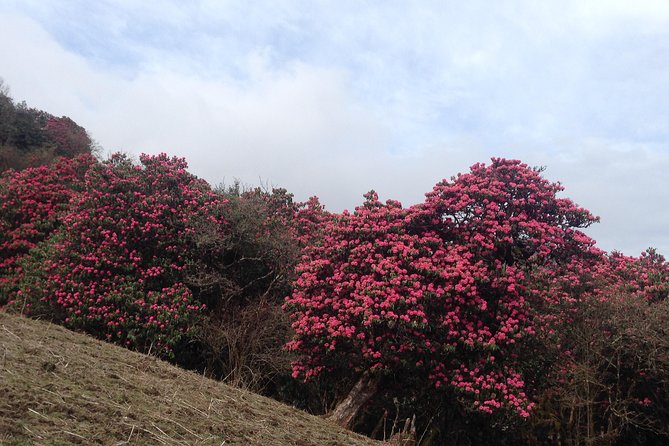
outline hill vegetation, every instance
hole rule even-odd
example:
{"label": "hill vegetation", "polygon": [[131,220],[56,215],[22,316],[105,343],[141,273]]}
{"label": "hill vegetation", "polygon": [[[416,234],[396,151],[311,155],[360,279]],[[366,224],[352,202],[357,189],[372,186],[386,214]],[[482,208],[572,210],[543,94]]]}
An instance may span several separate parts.
{"label": "hill vegetation", "polygon": [[91,153],[95,150],[95,146],[85,129],[66,116],[58,117],[39,109],[29,107],[25,102],[15,103],[9,93],[9,87],[0,79],[0,171],[8,169],[22,169],[51,163],[57,157],[73,157],[80,154]]}
{"label": "hill vegetation", "polygon": [[59,132],[35,110],[30,128],[47,145],[20,143],[35,139],[22,133],[12,100],[8,102],[16,115],[3,147],[20,147],[26,153],[50,153],[39,166],[10,168],[0,175],[0,306],[6,311],[46,320],[134,350],[157,356],[183,367],[330,418],[342,426],[380,440],[402,432],[405,440],[423,445],[462,444],[540,445],[605,445],[666,444],[669,438],[669,262],[652,248],[636,257],[604,252],[582,230],[599,219],[560,194],[564,188],[543,178],[541,170],[518,161],[497,158],[436,184],[423,203],[405,207],[395,200],[381,202],[373,190],[353,212],[328,213],[315,197],[300,204],[284,189],[245,188],[239,185],[216,189],[188,172],[186,160],[162,154],[141,156],[137,161],[119,153],[100,161],[75,138],[55,138],[80,132]]}

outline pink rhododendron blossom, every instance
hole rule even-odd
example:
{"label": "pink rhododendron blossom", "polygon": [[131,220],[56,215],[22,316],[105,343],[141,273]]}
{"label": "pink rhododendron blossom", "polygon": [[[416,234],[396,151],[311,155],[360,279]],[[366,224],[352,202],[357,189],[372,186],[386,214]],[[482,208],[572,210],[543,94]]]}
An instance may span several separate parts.
{"label": "pink rhododendron blossom", "polygon": [[489,413],[505,408],[527,418],[534,405],[526,393],[524,379],[516,369],[519,347],[546,322],[536,310],[553,299],[549,289],[535,289],[529,279],[537,271],[560,272],[571,260],[598,253],[592,240],[577,230],[597,221],[589,212],[558,196],[561,186],[541,178],[540,171],[513,160],[494,159],[490,165],[476,164],[469,173],[438,183],[422,204],[405,209],[396,201],[379,202],[377,194],[371,191],[362,206],[323,222],[323,239],[311,246],[298,266],[294,292],[286,299],[285,307],[292,319],[295,336],[288,349],[303,353],[302,359],[294,364],[294,375],[309,379],[325,370],[352,363],[358,371],[369,370],[412,373],[412,369],[421,370],[436,388],[449,388],[469,401],[474,409]]}

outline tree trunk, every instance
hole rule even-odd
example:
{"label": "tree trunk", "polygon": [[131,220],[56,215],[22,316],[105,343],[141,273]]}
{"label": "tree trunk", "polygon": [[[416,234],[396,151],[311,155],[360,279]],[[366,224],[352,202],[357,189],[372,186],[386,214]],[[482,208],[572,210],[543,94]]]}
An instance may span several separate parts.
{"label": "tree trunk", "polygon": [[390,439],[388,443],[393,446],[416,446],[416,433],[415,422],[416,418],[414,414],[413,418],[406,418],[403,430],[393,435]]}
{"label": "tree trunk", "polygon": [[343,399],[327,417],[340,426],[350,430],[362,406],[372,398],[378,389],[379,377],[374,377],[366,370],[344,400]]}

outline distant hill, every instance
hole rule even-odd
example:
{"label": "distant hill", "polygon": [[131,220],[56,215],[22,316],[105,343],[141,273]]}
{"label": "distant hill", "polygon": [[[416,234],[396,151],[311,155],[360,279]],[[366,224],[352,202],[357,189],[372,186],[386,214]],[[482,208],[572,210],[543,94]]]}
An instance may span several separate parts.
{"label": "distant hill", "polygon": [[20,170],[27,167],[33,167],[50,163],[58,157],[67,157],[71,158],[84,153],[92,153],[96,150],[95,145],[85,129],[67,116],[57,117],[45,111],[30,107],[24,102],[16,103],[10,95],[8,86],[0,79],[0,171],[11,169]]}
{"label": "distant hill", "polygon": [[45,322],[26,319],[0,312],[0,445],[72,445],[76,444],[181,445],[373,445],[377,442],[341,429],[327,421],[247,391],[237,389],[168,364],[153,357],[133,352]]}

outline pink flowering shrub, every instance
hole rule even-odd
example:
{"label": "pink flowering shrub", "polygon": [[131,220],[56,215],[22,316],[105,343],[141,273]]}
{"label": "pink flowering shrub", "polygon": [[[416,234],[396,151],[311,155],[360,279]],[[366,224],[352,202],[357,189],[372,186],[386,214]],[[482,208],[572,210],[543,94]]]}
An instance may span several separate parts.
{"label": "pink flowering shrub", "polygon": [[284,308],[293,319],[294,338],[287,347],[304,355],[294,366],[294,376],[308,379],[341,368],[362,372],[424,374],[433,387],[452,393],[466,405],[486,414],[505,409],[527,418],[534,404],[529,400],[521,370],[521,347],[532,340],[543,322],[534,309],[553,297],[545,291],[532,286],[531,275],[537,269],[558,269],[574,258],[591,251],[594,242],[578,230],[597,220],[590,213],[555,195],[563,188],[540,177],[540,171],[513,160],[493,159],[491,165],[476,164],[469,173],[438,183],[423,204],[405,209],[397,202],[380,203],[375,193],[366,194],[366,202],[351,214],[345,213],[325,223],[323,241],[312,245],[298,267],[299,276]]}
{"label": "pink flowering shrub", "polygon": [[53,318],[71,328],[83,330],[101,338],[142,350],[152,348],[167,354],[188,333],[204,309],[184,283],[185,274],[191,260],[195,222],[201,219],[213,219],[217,225],[224,221],[211,210],[224,204],[207,184],[187,172],[185,160],[161,154],[157,156],[141,155],[141,165],[134,165],[127,157],[117,154],[107,161],[93,166],[86,174],[83,191],[73,196],[67,213],[62,216],[60,229],[24,262],[25,273],[13,304],[31,315]]}
{"label": "pink flowering shrub", "polygon": [[6,304],[10,294],[16,291],[16,285],[23,273],[18,262],[41,242],[48,238],[61,224],[61,217],[68,211],[70,199],[83,188],[84,175],[95,161],[90,155],[83,155],[73,159],[61,158],[54,163],[17,172],[12,170],[4,171],[0,177],[0,306]]}
{"label": "pink flowering shrub", "polygon": [[669,436],[669,406],[665,403],[669,397],[669,355],[669,343],[665,333],[669,317],[669,263],[655,251],[651,249],[637,257],[626,256],[619,253],[601,254],[596,261],[583,266],[579,274],[577,268],[572,268],[571,285],[556,280],[555,293],[568,297],[553,308],[552,318],[541,334],[542,348],[533,356],[546,361],[541,387],[538,391],[541,411],[529,430],[535,442],[547,428],[553,439],[558,436],[568,442],[597,440],[605,444],[663,444]]}
{"label": "pink flowering shrub", "polygon": [[659,254],[653,249],[649,249],[637,257],[626,256],[616,252],[608,254],[598,266],[597,273],[598,294],[600,298],[605,299],[610,296],[622,294],[642,298],[650,302],[655,302],[666,300],[669,296],[669,265],[663,256]]}
{"label": "pink flowering shrub", "polygon": [[320,243],[321,238],[325,235],[323,231],[327,227],[326,222],[334,217],[333,214],[329,213],[319,201],[318,197],[313,196],[309,198],[307,202],[299,203],[293,217],[293,221],[291,225],[293,229],[295,237],[302,249],[305,249],[316,243]]}

